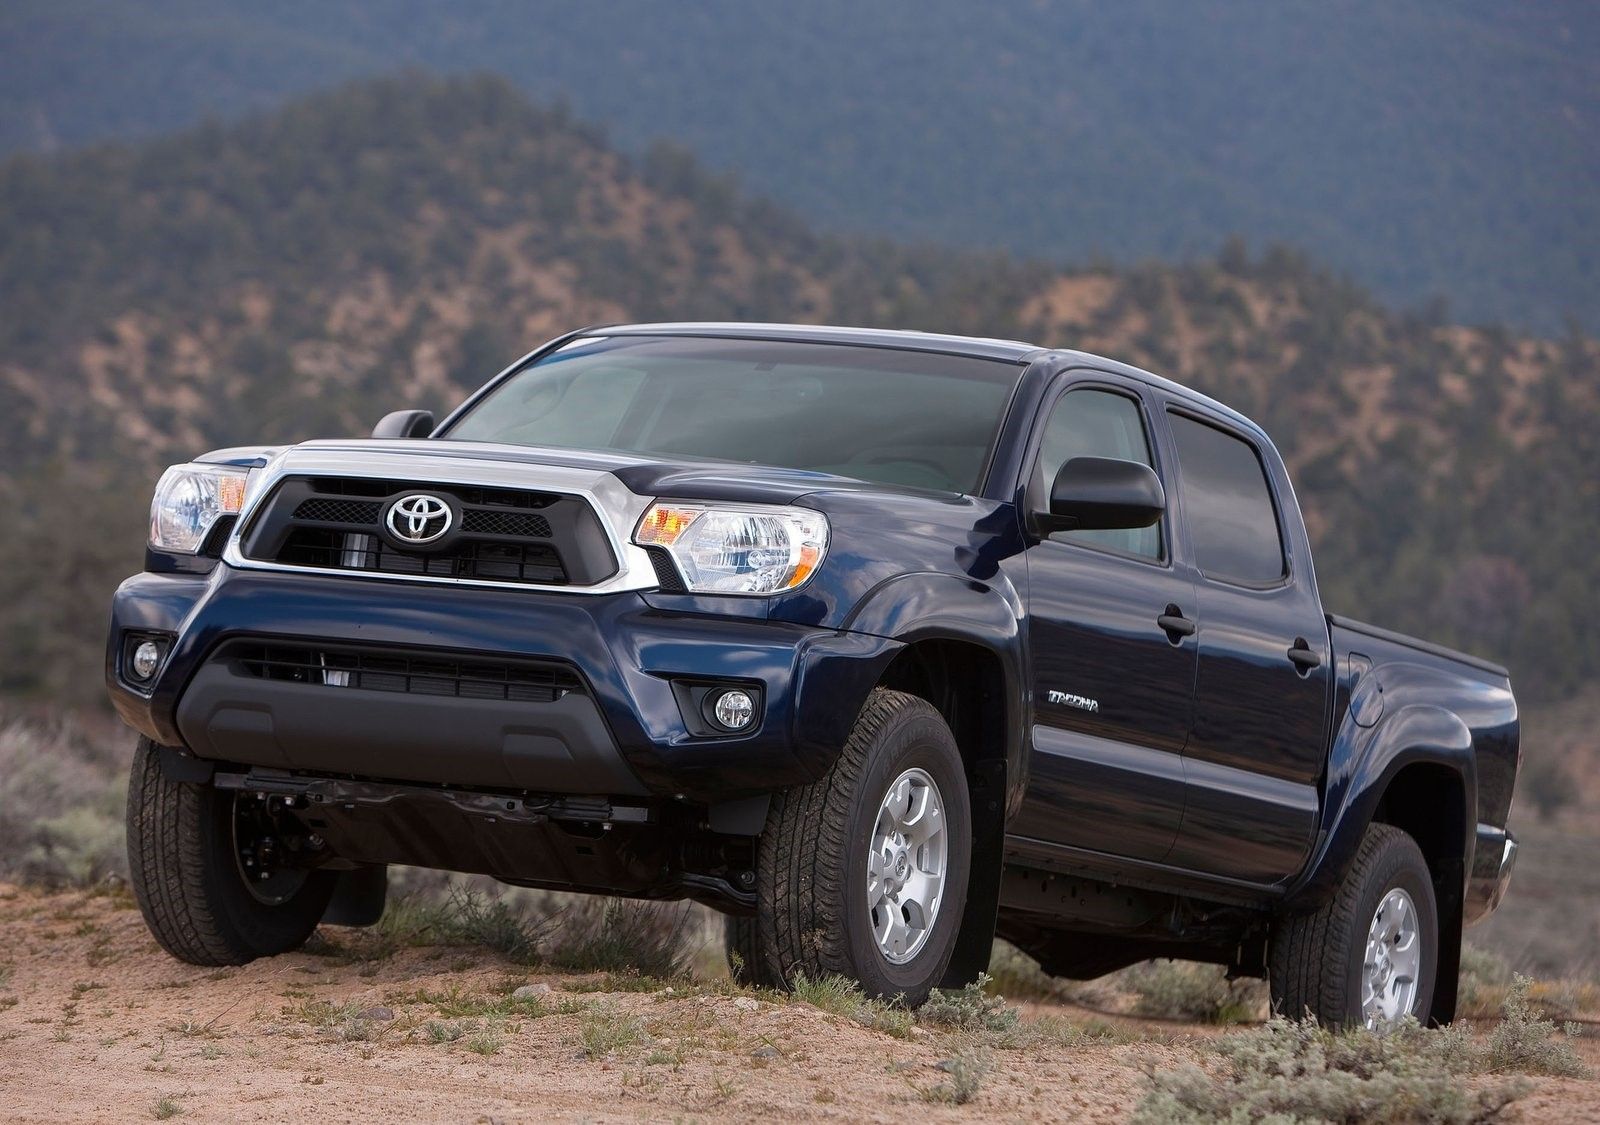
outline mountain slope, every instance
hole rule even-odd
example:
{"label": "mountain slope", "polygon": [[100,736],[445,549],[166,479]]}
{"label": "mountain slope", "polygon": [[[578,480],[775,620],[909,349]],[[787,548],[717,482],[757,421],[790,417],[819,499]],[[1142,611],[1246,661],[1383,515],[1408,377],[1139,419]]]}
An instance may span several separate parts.
{"label": "mountain slope", "polygon": [[0,282],[9,313],[0,324],[0,498],[14,522],[0,542],[0,690],[90,696],[109,585],[136,567],[149,485],[161,465],[219,445],[359,433],[388,408],[446,405],[541,339],[586,322],[657,318],[797,319],[1015,336],[1103,351],[1191,383],[1258,417],[1290,461],[1313,532],[1325,600],[1332,607],[1511,661],[1526,699],[1561,698],[1600,672],[1600,643],[1573,610],[1600,581],[1595,512],[1600,511],[1600,348],[1587,338],[1546,341],[1397,314],[1286,250],[1252,258],[1235,245],[1214,262],[1068,273],[997,256],[817,236],[784,210],[745,196],[674,149],[629,161],[565,112],[533,106],[501,79],[435,80],[413,75],[357,84],[233,126],[208,126],[157,141],[0,163]]}
{"label": "mountain slope", "polygon": [[671,136],[765,192],[832,226],[1079,261],[1100,253],[1116,261],[1212,254],[1224,232],[1302,245],[1391,298],[1412,302],[1443,293],[1471,319],[1511,319],[1551,331],[1565,312],[1592,319],[1600,298],[1600,8],[1579,0],[1530,5],[1361,0],[1326,5],[1126,0],[1122,3],[931,0],[913,7],[834,0],[779,6],[712,0],[677,6],[630,0],[533,6],[502,0],[463,6],[440,0],[359,3],[23,0],[0,12],[0,150],[138,134],[261,107],[332,81],[412,62],[443,70],[494,69],[538,97],[563,97],[633,146]]}

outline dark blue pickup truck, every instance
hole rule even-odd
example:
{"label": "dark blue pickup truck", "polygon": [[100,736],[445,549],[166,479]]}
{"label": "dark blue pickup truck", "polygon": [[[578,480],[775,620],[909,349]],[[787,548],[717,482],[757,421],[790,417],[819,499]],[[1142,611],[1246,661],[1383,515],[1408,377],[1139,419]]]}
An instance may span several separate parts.
{"label": "dark blue pickup truck", "polygon": [[369,439],[218,451],[163,475],[153,503],[146,567],[115,594],[106,670],[113,703],[140,734],[128,814],[133,886],[151,931],[173,955],[196,964],[234,964],[296,948],[319,922],[370,924],[383,907],[389,863],[486,873],[512,884],[647,898],[692,898],[726,912],[729,962],[742,978],[765,987],[836,971],[908,1002],[976,977],[999,934],[1060,975],[1087,979],[1150,956],[1192,957],[1268,978],[1279,1009],[1337,1025],[1453,1018],[1461,931],[1499,904],[1517,849],[1505,828],[1519,757],[1517,711],[1503,667],[1324,612],[1305,530],[1283,463],[1266,434],[1239,414],[1168,380],[1097,356],[1012,342],[914,333],[770,325],[674,324],[591,328],[555,340],[511,366],[438,425],[421,410],[388,415]]}

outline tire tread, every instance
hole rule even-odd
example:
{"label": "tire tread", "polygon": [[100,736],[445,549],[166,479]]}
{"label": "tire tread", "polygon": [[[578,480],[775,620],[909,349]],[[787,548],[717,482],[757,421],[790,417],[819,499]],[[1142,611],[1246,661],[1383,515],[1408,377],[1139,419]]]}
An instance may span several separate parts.
{"label": "tire tread", "polygon": [[777,794],[758,848],[759,892],[753,944],[760,953],[757,979],[791,985],[797,972],[813,980],[850,970],[842,920],[850,803],[873,750],[887,725],[909,712],[924,712],[942,724],[942,718],[928,702],[910,694],[879,688],[871,692],[840,755],[826,775],[815,783]]}
{"label": "tire tread", "polygon": [[130,886],[148,928],[160,946],[177,959],[200,966],[232,966],[300,946],[315,927],[332,892],[332,877],[316,874],[299,897],[282,907],[264,907],[243,899],[244,887],[232,888],[227,880],[238,879],[228,859],[217,857],[215,790],[211,786],[171,780],[162,770],[156,745],[141,737],[132,762],[126,818]]}
{"label": "tire tread", "polygon": [[1379,865],[1395,848],[1408,848],[1421,856],[1409,834],[1394,826],[1378,823],[1369,826],[1339,890],[1315,911],[1281,918],[1270,943],[1268,971],[1274,1011],[1293,1019],[1312,1017],[1324,1024],[1337,1027],[1349,1023],[1349,967],[1355,941],[1362,941],[1367,928],[1355,916],[1364,890]]}

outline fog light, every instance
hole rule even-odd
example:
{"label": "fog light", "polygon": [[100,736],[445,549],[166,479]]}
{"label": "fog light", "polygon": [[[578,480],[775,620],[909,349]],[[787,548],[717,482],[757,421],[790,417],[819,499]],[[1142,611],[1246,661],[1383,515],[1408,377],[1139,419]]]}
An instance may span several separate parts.
{"label": "fog light", "polygon": [[717,697],[714,704],[713,713],[716,723],[729,730],[741,730],[752,722],[754,715],[754,704],[750,694],[743,690],[733,689],[724,692]]}
{"label": "fog light", "polygon": [[149,640],[139,643],[134,649],[130,659],[130,670],[133,677],[141,681],[149,679],[155,672],[160,663],[162,655],[161,646]]}

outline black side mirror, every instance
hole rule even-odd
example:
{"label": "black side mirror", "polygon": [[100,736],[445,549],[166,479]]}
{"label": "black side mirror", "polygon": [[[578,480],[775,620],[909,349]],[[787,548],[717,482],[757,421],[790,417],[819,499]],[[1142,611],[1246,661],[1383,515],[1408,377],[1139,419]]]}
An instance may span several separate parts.
{"label": "black side mirror", "polygon": [[373,429],[371,437],[378,439],[395,439],[424,438],[430,435],[434,428],[434,417],[431,411],[421,410],[402,410],[386,414]]}
{"label": "black side mirror", "polygon": [[1052,484],[1048,512],[1041,521],[1052,531],[1083,529],[1103,530],[1144,528],[1158,522],[1165,508],[1165,494],[1159,478],[1151,468],[1139,462],[1097,457],[1079,457],[1068,460],[1059,470]]}

